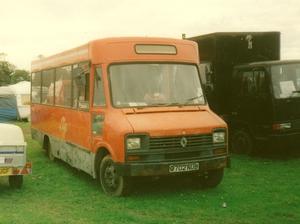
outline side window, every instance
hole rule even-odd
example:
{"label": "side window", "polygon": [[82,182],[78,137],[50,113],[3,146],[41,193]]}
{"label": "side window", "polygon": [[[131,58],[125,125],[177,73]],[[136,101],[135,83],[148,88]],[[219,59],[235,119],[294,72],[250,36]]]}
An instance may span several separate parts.
{"label": "side window", "polygon": [[267,91],[267,84],[265,71],[261,70],[255,70],[254,73],[254,77],[256,84],[257,88],[257,92],[258,94],[262,94],[267,93],[268,89]]}
{"label": "side window", "polygon": [[54,69],[50,70],[44,71],[42,73],[42,103],[47,104],[53,104],[54,102]]}
{"label": "side window", "polygon": [[56,69],[55,82],[55,105],[70,107],[71,105],[71,66],[67,66],[59,68]]}
{"label": "side window", "polygon": [[207,74],[207,64],[203,64],[205,63],[199,65],[199,67],[200,75],[202,83],[203,84],[205,85],[207,82],[206,78]]}
{"label": "side window", "polygon": [[212,64],[210,63],[204,63],[199,65],[200,75],[202,83],[203,84],[210,87],[212,90],[213,88],[213,77]]}
{"label": "side window", "polygon": [[41,101],[41,72],[36,72],[38,73],[32,73],[32,86],[31,99],[33,103],[40,103]]}
{"label": "side window", "polygon": [[241,88],[241,94],[245,96],[249,96],[255,94],[257,89],[256,83],[254,79],[253,72],[251,71],[245,71],[242,73]]}
{"label": "side window", "polygon": [[94,79],[94,93],[93,106],[105,106],[105,98],[103,85],[102,70],[100,66],[97,66],[95,70]]}
{"label": "side window", "polygon": [[90,67],[88,62],[84,62],[79,64],[73,65],[72,73],[73,77],[73,100],[72,105],[74,108],[87,109],[89,108],[89,92],[90,86],[89,81],[90,71]]}

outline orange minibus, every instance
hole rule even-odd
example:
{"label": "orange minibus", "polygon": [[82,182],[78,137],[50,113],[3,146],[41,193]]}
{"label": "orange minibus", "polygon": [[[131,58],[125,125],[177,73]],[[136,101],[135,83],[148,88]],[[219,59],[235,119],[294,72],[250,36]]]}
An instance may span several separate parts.
{"label": "orange minibus", "polygon": [[211,111],[203,94],[198,67],[199,61],[197,44],[193,41],[165,38],[123,38],[98,39],[82,46],[48,57],[42,58],[32,62],[31,120],[32,137],[40,142],[51,160],[58,158],[87,173],[98,180],[104,192],[109,195],[116,196],[128,194],[133,186],[132,178],[142,176],[186,176],[207,187],[215,187],[221,182],[225,168],[229,163],[227,144],[227,124]]}

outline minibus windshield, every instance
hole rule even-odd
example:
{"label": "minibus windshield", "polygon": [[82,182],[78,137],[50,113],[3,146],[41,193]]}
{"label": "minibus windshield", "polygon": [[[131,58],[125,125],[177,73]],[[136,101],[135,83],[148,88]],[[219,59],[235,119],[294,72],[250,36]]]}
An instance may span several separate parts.
{"label": "minibus windshield", "polygon": [[271,72],[272,82],[274,97],[277,99],[281,99],[295,97],[300,97],[300,63],[290,63],[288,64],[272,65],[271,68]]}
{"label": "minibus windshield", "polygon": [[111,88],[112,102],[115,107],[139,107],[162,106],[177,106],[205,104],[205,100],[203,95],[198,72],[196,65],[184,64],[178,64],[172,63],[168,64],[162,63],[137,63],[135,64],[116,64],[109,67],[110,82]]}

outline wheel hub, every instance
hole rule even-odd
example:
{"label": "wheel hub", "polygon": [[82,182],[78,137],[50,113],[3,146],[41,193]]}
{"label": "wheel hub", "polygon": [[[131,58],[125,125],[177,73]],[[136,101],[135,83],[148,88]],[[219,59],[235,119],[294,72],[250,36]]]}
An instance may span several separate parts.
{"label": "wheel hub", "polygon": [[105,181],[106,185],[110,188],[116,188],[117,186],[117,177],[118,179],[116,172],[115,168],[114,168],[113,164],[109,164],[105,170],[104,177],[105,177]]}

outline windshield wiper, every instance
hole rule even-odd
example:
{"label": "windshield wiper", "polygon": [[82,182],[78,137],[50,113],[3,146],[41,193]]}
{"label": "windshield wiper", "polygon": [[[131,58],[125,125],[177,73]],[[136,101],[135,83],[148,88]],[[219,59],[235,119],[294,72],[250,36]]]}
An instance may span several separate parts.
{"label": "windshield wiper", "polygon": [[149,104],[148,106],[154,107],[167,106],[178,105],[178,103],[156,103],[154,104]]}
{"label": "windshield wiper", "polygon": [[202,98],[204,96],[202,95],[198,96],[197,96],[190,98],[186,99],[186,101],[182,104],[185,105],[186,105],[190,102],[196,99]]}
{"label": "windshield wiper", "polygon": [[181,107],[187,105],[189,102],[202,97],[204,96],[202,95],[198,96],[197,96],[190,98],[186,99],[184,102],[184,103],[177,102],[165,103],[160,103],[148,104],[145,106],[139,106],[136,108],[140,109],[143,109],[145,107],[154,107],[167,106],[165,107],[172,106],[177,106]]}
{"label": "windshield wiper", "polygon": [[172,102],[174,103],[161,103],[149,104],[141,106],[138,106],[135,108],[139,109],[143,109],[147,107],[156,107],[167,106],[165,107],[172,106],[182,106],[181,104],[177,102]]}

